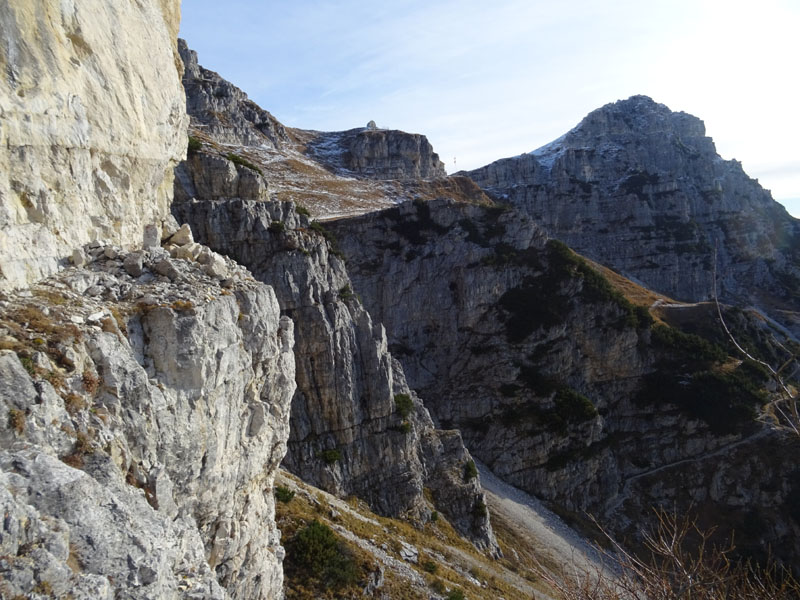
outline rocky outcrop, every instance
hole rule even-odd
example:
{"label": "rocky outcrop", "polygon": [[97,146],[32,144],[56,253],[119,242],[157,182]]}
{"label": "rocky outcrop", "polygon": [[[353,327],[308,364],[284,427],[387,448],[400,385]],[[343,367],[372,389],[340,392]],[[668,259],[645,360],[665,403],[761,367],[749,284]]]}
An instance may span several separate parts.
{"label": "rocky outcrop", "polygon": [[194,243],[184,230],[173,235],[173,257],[159,246],[127,255],[120,247],[87,246],[85,268],[67,270],[28,291],[3,299],[0,369],[0,462],[3,485],[0,496],[7,522],[2,537],[2,595],[71,593],[79,598],[275,598],[281,593],[283,552],[274,522],[273,479],[286,450],[290,401],[295,389],[292,322],[281,315],[272,289],[254,281],[246,270]]}
{"label": "rocky outcrop", "polygon": [[497,550],[487,515],[474,507],[485,504],[478,480],[464,477],[464,466],[470,459],[457,432],[436,432],[426,409],[406,384],[402,369],[389,355],[384,328],[372,320],[351,287],[343,262],[332,251],[322,229],[296,213],[291,203],[232,201],[195,201],[174,205],[176,217],[189,219],[198,238],[250,268],[259,280],[272,282],[283,313],[295,322],[297,390],[292,402],[291,433],[285,466],[304,480],[341,496],[356,495],[366,500],[373,509],[384,514],[402,515],[426,521],[432,513],[423,496],[424,487],[432,491],[436,507],[451,520],[456,528],[491,553]]}
{"label": "rocky outcrop", "polygon": [[746,175],[737,161],[721,160],[701,121],[687,113],[674,112],[642,95],[605,106],[589,114],[578,126],[559,139],[531,153],[501,160],[467,174],[483,188],[530,215],[552,235],[580,252],[660,292],[680,300],[703,301],[712,295],[715,252],[721,298],[735,305],[756,305],[791,325],[791,316],[778,310],[795,311],[800,299],[800,255],[798,249],[800,226],[757,182]]}
{"label": "rocky outcrop", "polygon": [[7,2],[0,8],[3,27],[0,36],[0,67],[5,75],[0,83],[0,146],[0,289],[14,289],[54,272],[77,247],[93,240],[105,240],[120,245],[140,245],[143,225],[168,218],[174,166],[185,155],[187,118],[175,42],[179,19],[178,0],[149,0],[112,6],[99,0],[55,4],[28,0]]}
{"label": "rocky outcrop", "polygon": [[[667,505],[708,515],[726,513],[725,527],[737,528],[737,542],[752,549],[769,541],[791,563],[800,553],[794,537],[799,529],[791,505],[794,465],[769,460],[762,448],[780,448],[783,456],[796,454],[798,446],[753,421],[753,408],[761,402],[758,393],[745,391],[764,386],[764,376],[742,364],[729,377],[719,372],[719,357],[697,340],[660,325],[653,325],[646,309],[633,307],[587,264],[559,242],[550,241],[531,220],[508,208],[468,205],[442,200],[402,204],[395,209],[331,223],[356,290],[372,315],[386,326],[391,350],[403,364],[410,386],[420,392],[440,426],[459,428],[470,451],[505,480],[578,516],[587,511],[602,518],[604,526],[622,535],[632,534],[647,521],[651,505]],[[736,475],[742,457],[751,452],[772,466],[761,472],[751,466]],[[766,529],[747,528],[754,501]],[[715,316],[700,315],[712,330]]]}
{"label": "rocky outcrop", "polygon": [[278,147],[289,140],[286,129],[269,113],[250,100],[244,92],[214,72],[206,69],[199,65],[196,52],[188,48],[184,40],[178,39],[178,48],[185,67],[183,82],[187,100],[186,109],[192,120],[192,127],[209,138],[223,144]]}
{"label": "rocky outcrop", "polygon": [[423,180],[439,178],[447,175],[443,164],[424,135],[408,133],[396,130],[375,129],[367,127],[343,132],[319,133],[309,145],[310,155],[331,168],[363,178],[383,180]]}
{"label": "rocky outcrop", "polygon": [[261,174],[252,167],[236,163],[226,157],[202,152],[190,152],[186,162],[181,163],[175,170],[174,201],[181,202],[195,198],[215,199],[240,198],[256,200],[269,200],[269,186]]}

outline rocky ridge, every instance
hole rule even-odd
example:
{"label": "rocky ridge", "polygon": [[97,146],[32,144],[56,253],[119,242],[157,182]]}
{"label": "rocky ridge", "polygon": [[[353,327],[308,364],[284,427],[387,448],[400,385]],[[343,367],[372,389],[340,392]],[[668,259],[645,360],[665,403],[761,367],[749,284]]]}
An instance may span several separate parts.
{"label": "rocky ridge", "polygon": [[[439,510],[463,533],[480,546],[496,552],[496,546],[487,515],[474,512],[475,505],[485,504],[477,479],[464,480],[464,466],[470,459],[457,432],[436,431],[424,406],[407,386],[401,366],[389,354],[383,326],[375,324],[354,293],[342,261],[332,252],[322,230],[311,228],[306,217],[298,215],[291,204],[240,200],[206,201],[197,200],[173,205],[177,218],[188,219],[199,238],[242,264],[248,264],[258,279],[273,282],[283,312],[295,322],[297,377],[298,388],[293,400],[289,450],[285,463],[288,469],[306,481],[341,496],[355,495],[366,500],[375,511],[390,515],[406,514],[425,523],[433,510]],[[424,488],[432,491],[434,506],[429,506],[423,495]]]}
{"label": "rocky ridge", "polygon": [[30,593],[72,594],[76,598],[275,598],[282,588],[280,535],[274,524],[273,479],[286,448],[290,400],[294,391],[293,323],[281,315],[272,289],[257,282],[241,267],[193,242],[186,229],[176,232],[170,245],[174,258],[159,243],[129,254],[117,246],[90,245],[86,249],[87,265],[65,271],[3,301],[0,395],[4,528],[2,538],[2,596]]}
{"label": "rocky ridge", "polygon": [[651,288],[681,301],[702,301],[712,296],[715,261],[720,298],[739,306],[755,306],[796,330],[795,316],[798,299],[800,226],[757,182],[746,175],[740,163],[721,159],[701,120],[682,112],[675,112],[643,95],[607,105],[589,114],[578,126],[557,140],[533,152],[495,162],[466,174],[496,197],[529,214],[552,235],[582,253]]}

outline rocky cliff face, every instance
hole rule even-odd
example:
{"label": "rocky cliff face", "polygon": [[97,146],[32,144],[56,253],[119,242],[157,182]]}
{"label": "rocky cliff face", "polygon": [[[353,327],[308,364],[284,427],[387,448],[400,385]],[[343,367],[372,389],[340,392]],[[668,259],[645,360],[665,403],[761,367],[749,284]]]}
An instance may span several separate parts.
{"label": "rocky cliff face", "polygon": [[[477,479],[464,477],[464,466],[471,460],[457,432],[436,431],[423,404],[408,387],[401,367],[389,354],[384,328],[373,321],[356,296],[334,241],[327,239],[324,229],[296,211],[292,203],[265,201],[267,179],[258,163],[261,154],[248,154],[253,161],[245,166],[213,153],[213,146],[234,140],[239,149],[248,147],[253,125],[239,138],[235,138],[245,127],[228,131],[219,139],[207,134],[208,95],[192,74],[200,68],[187,69],[187,100],[193,124],[209,145],[196,151],[177,170],[174,216],[191,224],[197,238],[252,269],[257,278],[274,286],[282,311],[296,323],[297,392],[292,404],[291,442],[285,465],[306,481],[341,496],[356,495],[368,501],[371,507],[382,514],[404,515],[425,523],[433,511],[422,492],[429,489],[436,507],[451,520],[457,529],[492,554],[498,549],[486,514],[474,507],[486,505]],[[226,109],[226,122],[239,122],[250,106],[240,98]],[[281,152],[293,152],[287,142]],[[187,63],[196,62],[196,57],[188,56]]]}
{"label": "rocky cliff face", "polygon": [[[374,323],[353,292],[343,262],[333,253],[320,228],[311,228],[307,219],[296,213],[291,203],[259,202],[237,199],[225,201],[193,201],[174,205],[177,218],[188,219],[199,238],[242,264],[249,264],[258,279],[273,282],[283,313],[295,321],[297,390],[292,403],[291,436],[285,465],[302,479],[341,496],[356,495],[366,500],[375,511],[391,515],[406,515],[425,523],[434,508],[447,516],[457,529],[481,546],[493,552],[497,549],[487,516],[473,508],[485,502],[477,479],[464,478],[464,466],[470,459],[457,432],[436,432],[426,409],[406,384],[402,368],[390,356],[383,326]],[[425,487],[432,492],[435,507],[428,506],[423,494]]]}
{"label": "rocky cliff face", "polygon": [[365,128],[342,132],[326,133],[318,133],[308,146],[311,155],[330,168],[360,177],[373,179],[420,180],[439,178],[447,175],[443,164],[424,135],[407,133],[402,131]]}
{"label": "rocky cliff face", "polygon": [[119,245],[140,244],[143,226],[169,217],[173,167],[185,155],[187,122],[175,38],[179,21],[178,0],[154,0],[110,6],[107,2],[89,0],[55,5],[41,1],[4,3],[0,10],[3,29],[0,39],[0,67],[5,75],[0,83],[1,138],[0,172],[0,289],[17,288],[55,271],[77,247],[94,240],[106,240]]}
{"label": "rocky cliff face", "polygon": [[715,247],[720,294],[725,300],[738,305],[756,305],[791,324],[791,315],[779,311],[797,310],[800,257],[797,253],[800,226],[758,183],[746,175],[738,162],[721,160],[701,121],[688,114],[674,112],[642,95],[605,106],[589,114],[578,126],[559,139],[531,153],[498,161],[468,174],[482,187],[531,216],[555,237],[584,254],[676,299],[691,301],[705,300],[712,295]]}
{"label": "rocky cliff face", "polygon": [[2,595],[71,593],[75,598],[275,598],[282,592],[281,541],[274,523],[273,479],[286,448],[290,400],[295,388],[292,322],[281,315],[272,289],[254,281],[247,271],[183,237],[173,247],[175,259],[160,247],[128,254],[117,247],[89,246],[87,267],[68,270],[24,292],[3,298],[0,368],[0,456],[3,512],[7,516],[1,542]]}
{"label": "rocky cliff face", "polygon": [[[764,377],[740,365],[730,380],[719,371],[724,351],[704,358],[702,343],[661,325],[653,325],[646,309],[633,307],[590,267],[561,244],[548,240],[538,225],[509,209],[465,205],[445,201],[408,203],[397,208],[331,224],[345,256],[354,286],[372,314],[386,326],[391,349],[403,364],[410,385],[419,391],[442,426],[459,428],[469,449],[503,479],[569,512],[602,515],[605,527],[630,535],[647,520],[650,506],[671,503],[709,515],[725,513],[741,544],[755,550],[768,538],[790,563],[800,550],[794,540],[799,525],[791,514],[794,466],[771,461],[767,455],[779,447],[784,456],[797,453],[796,444],[753,423],[753,409],[760,401],[757,394],[742,393],[742,387],[764,385]],[[736,467],[748,453],[761,458],[769,468]],[[754,509],[765,528],[745,533]]]}
{"label": "rocky cliff face", "polygon": [[227,144],[279,147],[289,140],[286,129],[269,113],[250,100],[244,92],[214,72],[206,69],[199,65],[196,52],[188,48],[184,40],[178,39],[178,47],[185,69],[182,79],[187,101],[187,112],[195,118],[193,125],[198,131],[220,143]]}

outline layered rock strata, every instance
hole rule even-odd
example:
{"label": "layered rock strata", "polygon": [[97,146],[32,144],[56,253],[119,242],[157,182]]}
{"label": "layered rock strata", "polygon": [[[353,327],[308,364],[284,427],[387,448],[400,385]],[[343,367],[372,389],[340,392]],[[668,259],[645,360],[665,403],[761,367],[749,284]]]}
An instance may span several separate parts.
{"label": "layered rock strata", "polygon": [[[631,306],[598,274],[564,246],[547,238],[536,224],[513,210],[442,201],[406,203],[396,208],[329,224],[346,259],[353,285],[372,315],[386,326],[392,352],[403,364],[410,385],[420,392],[440,425],[459,428],[469,449],[503,479],[580,516],[585,511],[604,517],[604,525],[621,534],[634,534],[652,514],[649,507],[670,504],[707,515],[726,513],[725,527],[736,527],[738,543],[754,551],[766,538],[788,563],[800,555],[795,536],[799,525],[791,507],[796,489],[793,465],[770,460],[762,448],[793,456],[799,450],[793,442],[753,421],[753,410],[762,400],[758,393],[742,393],[747,386],[764,386],[763,375],[740,364],[731,380],[719,374],[724,351],[705,359],[706,345],[652,322],[646,310]],[[769,468],[736,470],[747,453],[760,457]],[[764,527],[757,532],[747,526],[755,517]]]}
{"label": "layered rock strata", "polygon": [[178,39],[178,48],[185,67],[182,81],[187,101],[186,111],[195,119],[193,126],[202,134],[219,143],[254,146],[266,145],[273,148],[279,148],[289,140],[287,130],[270,113],[262,109],[247,97],[246,93],[214,72],[204,68],[198,62],[197,53],[189,48],[184,40]]}
{"label": "layered rock strata", "polygon": [[464,477],[464,469],[470,459],[457,432],[436,431],[426,409],[409,388],[400,365],[391,359],[383,326],[374,322],[353,291],[343,263],[318,225],[310,225],[306,217],[298,215],[291,203],[259,202],[236,199],[225,201],[193,201],[174,205],[176,217],[189,220],[198,238],[217,250],[250,267],[259,280],[272,282],[283,313],[295,322],[297,378],[297,391],[292,402],[291,434],[285,466],[306,481],[342,496],[354,494],[366,500],[376,512],[427,520],[431,513],[422,491],[430,488],[436,507],[463,533],[479,546],[495,553],[497,549],[486,512],[479,509],[485,504],[477,478]]}
{"label": "layered rock strata", "polygon": [[175,41],[179,22],[179,0],[146,0],[135,3],[111,4],[97,0],[55,4],[39,0],[5,2],[0,9],[0,67],[4,74],[0,83],[0,262],[0,290],[20,287],[58,270],[76,247],[97,239],[124,246],[140,243],[143,226],[168,218],[174,166],[185,156],[187,119]]}
{"label": "layered rock strata", "polygon": [[446,172],[443,164],[424,135],[394,130],[364,128],[340,132],[318,133],[308,146],[311,156],[333,169],[362,178],[382,180],[425,180],[446,177]]}
{"label": "layered rock strata", "polygon": [[19,594],[71,595],[76,598],[277,598],[282,592],[282,550],[274,519],[273,479],[286,450],[290,401],[295,389],[292,322],[281,315],[272,289],[253,280],[247,271],[192,241],[185,228],[173,234],[169,252],[159,245],[130,254],[115,246],[90,245],[83,249],[88,265],[68,270],[24,292],[3,298],[0,368],[0,478],[3,482],[0,498],[6,519],[1,543],[2,596],[11,598]]}
{"label": "layered rock strata", "polygon": [[598,108],[567,134],[534,152],[496,162],[468,173],[482,188],[530,215],[551,234],[580,252],[660,292],[680,300],[699,301],[712,297],[715,262],[720,296],[732,304],[757,306],[792,325],[800,296],[800,225],[734,160],[721,159],[701,120],[682,112],[674,112],[642,95]]}

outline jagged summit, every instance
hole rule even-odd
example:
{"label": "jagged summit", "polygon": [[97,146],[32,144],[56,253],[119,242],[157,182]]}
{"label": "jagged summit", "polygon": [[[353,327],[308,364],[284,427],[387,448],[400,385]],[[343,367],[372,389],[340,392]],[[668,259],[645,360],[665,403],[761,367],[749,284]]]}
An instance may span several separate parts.
{"label": "jagged summit", "polygon": [[626,99],[607,104],[591,112],[572,130],[567,134],[568,138],[577,139],[600,135],[612,136],[619,135],[640,135],[645,132],[650,133],[673,133],[688,138],[705,137],[705,126],[702,120],[685,112],[676,112],[644,95],[636,95]]}
{"label": "jagged summit", "polygon": [[789,324],[800,300],[800,256],[797,252],[800,230],[798,223],[755,180],[747,176],[738,161],[721,159],[701,120],[684,112],[675,112],[645,96],[636,96],[595,109],[567,134],[531,153],[497,161],[467,174],[483,189],[533,216],[550,234],[582,253],[662,293],[681,300],[698,301],[712,296],[715,248],[720,291],[724,299],[737,304],[758,306]]}

